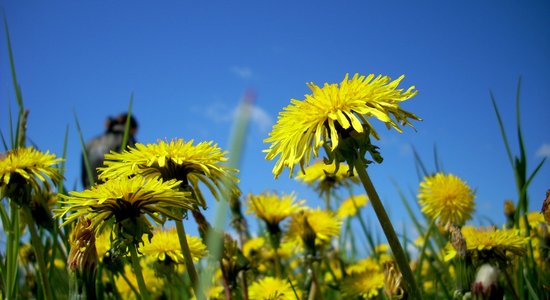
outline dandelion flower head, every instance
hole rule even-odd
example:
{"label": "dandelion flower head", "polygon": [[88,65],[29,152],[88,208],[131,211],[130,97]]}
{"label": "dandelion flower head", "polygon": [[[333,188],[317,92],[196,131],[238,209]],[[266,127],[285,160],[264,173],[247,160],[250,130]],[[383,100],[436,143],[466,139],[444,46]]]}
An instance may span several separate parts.
{"label": "dandelion flower head", "polygon": [[151,225],[148,219],[143,216],[147,215],[157,223],[163,223],[165,217],[174,219],[178,217],[171,210],[176,208],[191,209],[196,205],[196,200],[190,197],[190,193],[176,190],[181,182],[175,180],[163,181],[159,178],[146,178],[137,176],[130,178],[123,177],[109,180],[81,192],[74,191],[68,196],[60,194],[62,208],[56,210],[56,217],[62,217],[71,212],[65,220],[63,226],[85,215],[90,220],[97,236],[110,222],[114,220],[116,239],[124,238],[124,234],[131,236],[139,243],[143,234],[151,234]]}
{"label": "dandelion flower head", "polygon": [[321,243],[321,244],[329,242],[334,237],[339,236],[342,223],[341,219],[336,216],[334,212],[322,210],[318,208],[314,210],[312,209],[307,210],[305,209],[298,213],[294,214],[289,224],[287,232],[287,237],[291,240],[299,240],[307,233],[304,223],[307,222],[315,234],[316,239],[316,243]]}
{"label": "dandelion flower head", "polygon": [[368,197],[364,194],[360,194],[362,195],[357,195],[351,196],[344,200],[341,204],[337,211],[337,216],[340,218],[350,217],[356,215],[358,209],[364,206],[368,203]]}
{"label": "dandelion flower head", "polygon": [[323,160],[319,160],[304,169],[303,173],[299,173],[296,177],[296,180],[301,181],[309,185],[314,187],[317,192],[322,195],[326,193],[330,193],[333,190],[341,186],[350,186],[353,184],[359,183],[359,178],[356,176],[349,176],[350,169],[348,165],[344,163],[339,165],[337,169],[336,164],[325,164]]}
{"label": "dandelion flower head", "polygon": [[286,300],[297,299],[294,291],[288,281],[279,278],[271,277],[266,277],[253,283],[249,288],[249,298],[252,300]]}
{"label": "dandelion flower head", "polygon": [[49,182],[58,183],[62,180],[62,176],[57,167],[55,165],[63,160],[48,152],[43,153],[31,147],[26,148],[19,148],[9,151],[0,158],[0,191],[1,195],[9,197],[13,189],[17,189],[29,183],[34,190],[40,190],[40,183],[44,183],[47,189],[50,189]]}
{"label": "dandelion flower head", "polygon": [[[501,260],[505,260],[512,255],[523,256],[526,252],[526,245],[529,240],[529,238],[521,236],[518,229],[497,229],[493,227],[481,228],[470,226],[465,226],[460,229],[466,242],[467,252],[468,252],[482,258],[495,258]],[[457,256],[457,251],[452,247],[448,245],[446,248],[445,260],[449,260]]]}
{"label": "dandelion flower head", "polygon": [[263,151],[267,152],[266,159],[271,160],[279,156],[273,170],[276,177],[280,175],[284,167],[288,167],[292,178],[295,164],[299,163],[302,169],[309,163],[311,156],[318,157],[319,148],[326,144],[333,151],[337,148],[340,142],[340,134],[348,135],[352,133],[371,135],[379,140],[378,134],[368,119],[374,117],[385,123],[387,128],[393,128],[401,132],[400,125],[412,125],[408,119],[420,120],[415,115],[400,108],[399,104],[417,94],[413,86],[404,91],[397,87],[405,76],[401,76],[393,81],[387,76],[371,74],[363,77],[356,73],[350,80],[347,74],[340,84],[325,84],[322,88],[312,83],[307,84],[313,94],[305,94],[305,100],[292,99],[290,104],[280,113],[277,121],[265,142],[271,143],[269,149]]}
{"label": "dandelion flower head", "polygon": [[451,223],[461,226],[467,221],[471,219],[475,204],[474,199],[474,193],[467,184],[458,177],[452,174],[438,173],[434,175],[425,177],[423,182],[420,183],[420,187],[418,195],[419,202],[422,207],[422,212],[434,219],[445,225]]}
{"label": "dandelion flower head", "polygon": [[358,273],[355,273],[345,278],[342,282],[341,289],[342,293],[346,298],[359,297],[366,299],[372,299],[378,296],[382,288],[384,288],[385,282],[384,272],[380,270],[375,272],[373,271],[366,271]]}
{"label": "dandelion flower head", "polygon": [[268,226],[276,226],[282,221],[300,210],[306,200],[301,200],[297,201],[295,193],[277,195],[279,194],[271,192],[265,192],[258,195],[249,194],[247,198],[247,207],[248,205],[247,213],[254,213],[259,218],[265,221]]}
{"label": "dandelion flower head", "polygon": [[[183,264],[185,261],[180,245],[176,228],[172,227],[164,230],[156,230],[153,235],[152,239],[150,241],[146,240],[143,245],[139,250],[144,255],[163,262],[169,260],[177,264]],[[200,238],[187,235],[187,241],[192,259],[196,262],[206,255],[206,247],[202,242]]]}
{"label": "dandelion flower head", "polygon": [[195,144],[193,140],[186,142],[181,139],[175,139],[169,142],[160,140],[155,144],[145,144],[136,143],[135,148],[131,148],[120,153],[114,152],[105,155],[105,167],[100,169],[99,178],[104,180],[111,178],[125,177],[138,174],[147,177],[160,177],[165,180],[174,179],[182,181],[183,185],[191,187],[203,207],[205,207],[205,201],[199,187],[200,182],[204,183],[216,199],[220,199],[222,187],[226,184],[234,193],[238,193],[236,185],[238,180],[234,173],[238,171],[223,164],[228,160],[226,156],[227,152],[223,152],[214,142],[202,142]]}

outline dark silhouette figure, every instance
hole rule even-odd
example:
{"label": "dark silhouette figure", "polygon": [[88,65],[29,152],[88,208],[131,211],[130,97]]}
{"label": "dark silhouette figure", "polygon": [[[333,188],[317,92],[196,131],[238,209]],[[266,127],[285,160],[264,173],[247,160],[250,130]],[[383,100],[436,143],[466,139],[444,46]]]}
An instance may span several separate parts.
{"label": "dark silhouette figure", "polygon": [[[94,184],[98,179],[97,168],[103,166],[104,156],[112,150],[117,152],[121,151],[124,135],[125,127],[127,119],[127,113],[122,113],[114,118],[112,117],[107,118],[106,123],[106,130],[103,135],[98,136],[91,140],[86,145],[86,152],[94,180]],[[136,119],[132,116],[130,116],[129,136],[128,137],[127,146],[134,146],[136,142],[135,137],[138,127]],[[87,174],[84,156],[82,156],[82,183],[85,188],[90,187],[91,183]]]}

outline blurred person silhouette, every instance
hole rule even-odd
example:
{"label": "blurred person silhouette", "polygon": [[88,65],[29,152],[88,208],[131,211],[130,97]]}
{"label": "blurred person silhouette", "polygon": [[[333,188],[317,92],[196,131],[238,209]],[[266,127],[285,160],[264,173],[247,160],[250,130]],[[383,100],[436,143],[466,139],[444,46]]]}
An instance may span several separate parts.
{"label": "blurred person silhouette", "polygon": [[[128,117],[128,113],[122,113],[115,117],[108,117],[105,124],[105,132],[101,135],[94,138],[86,144],[86,154],[90,165],[90,169],[94,178],[93,179],[94,184],[98,179],[97,168],[103,166],[104,156],[112,150],[120,153],[124,137],[125,128]],[[130,115],[129,133],[128,135],[127,146],[134,146],[136,142],[135,135],[138,128],[138,124],[136,118]],[[91,182],[88,176],[86,168],[86,163],[83,154],[82,157],[82,183],[85,189],[91,186]]]}

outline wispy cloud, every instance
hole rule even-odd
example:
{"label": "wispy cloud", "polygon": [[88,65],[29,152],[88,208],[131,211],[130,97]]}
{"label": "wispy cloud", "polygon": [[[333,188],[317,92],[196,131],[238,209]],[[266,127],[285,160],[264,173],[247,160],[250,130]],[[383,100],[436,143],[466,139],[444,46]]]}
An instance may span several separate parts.
{"label": "wispy cloud", "polygon": [[248,67],[234,66],[230,68],[231,72],[235,74],[239,77],[244,79],[248,79],[252,77],[253,75],[252,69]]}
{"label": "wispy cloud", "polygon": [[[230,123],[235,119],[237,115],[237,111],[238,107],[230,107],[223,103],[219,102],[215,102],[210,104],[202,110],[204,116],[210,120],[217,123]],[[250,121],[254,127],[258,128],[262,132],[268,132],[271,128],[274,122],[272,117],[262,108],[256,105],[252,105],[250,112]]]}
{"label": "wispy cloud", "polygon": [[540,146],[537,151],[536,154],[538,157],[549,157],[550,159],[550,144],[546,143]]}
{"label": "wispy cloud", "polygon": [[273,120],[265,110],[258,106],[252,106],[251,115],[251,121],[259,126],[259,129],[263,132],[268,132],[271,128],[273,124]]}

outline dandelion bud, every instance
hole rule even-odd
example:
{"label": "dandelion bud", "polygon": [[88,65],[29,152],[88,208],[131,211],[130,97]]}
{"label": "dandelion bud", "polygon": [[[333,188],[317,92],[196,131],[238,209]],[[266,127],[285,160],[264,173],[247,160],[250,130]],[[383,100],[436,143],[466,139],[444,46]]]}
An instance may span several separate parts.
{"label": "dandelion bud", "polygon": [[450,239],[451,244],[455,249],[457,252],[457,256],[461,258],[465,258],[466,254],[467,247],[465,238],[464,238],[459,227],[453,224],[452,223],[449,227]]}
{"label": "dandelion bud", "polygon": [[71,289],[70,293],[74,296],[79,295],[86,295],[91,299],[95,299],[95,278],[98,259],[95,243],[94,229],[90,220],[85,218],[81,218],[77,222],[72,235],[71,248],[69,253],[67,265],[71,276]]}
{"label": "dandelion bud", "polygon": [[508,228],[512,228],[514,224],[515,215],[516,211],[516,208],[512,200],[506,200],[504,203],[504,213],[506,217],[507,222],[507,226]]}
{"label": "dandelion bud", "polygon": [[543,215],[546,222],[550,224],[550,188],[546,193],[546,197],[543,203],[542,207],[541,212]]}
{"label": "dandelion bud", "polygon": [[[499,294],[498,283],[498,275],[499,271],[497,267],[491,265],[486,263],[481,266],[478,271],[474,282],[472,288],[472,293],[474,297],[479,296],[484,299],[499,299],[498,294]],[[499,297],[502,299],[502,296]]]}
{"label": "dandelion bud", "polygon": [[384,264],[384,292],[388,299],[403,299],[405,295],[405,291],[402,285],[402,275],[397,268],[395,261],[389,261]]}

